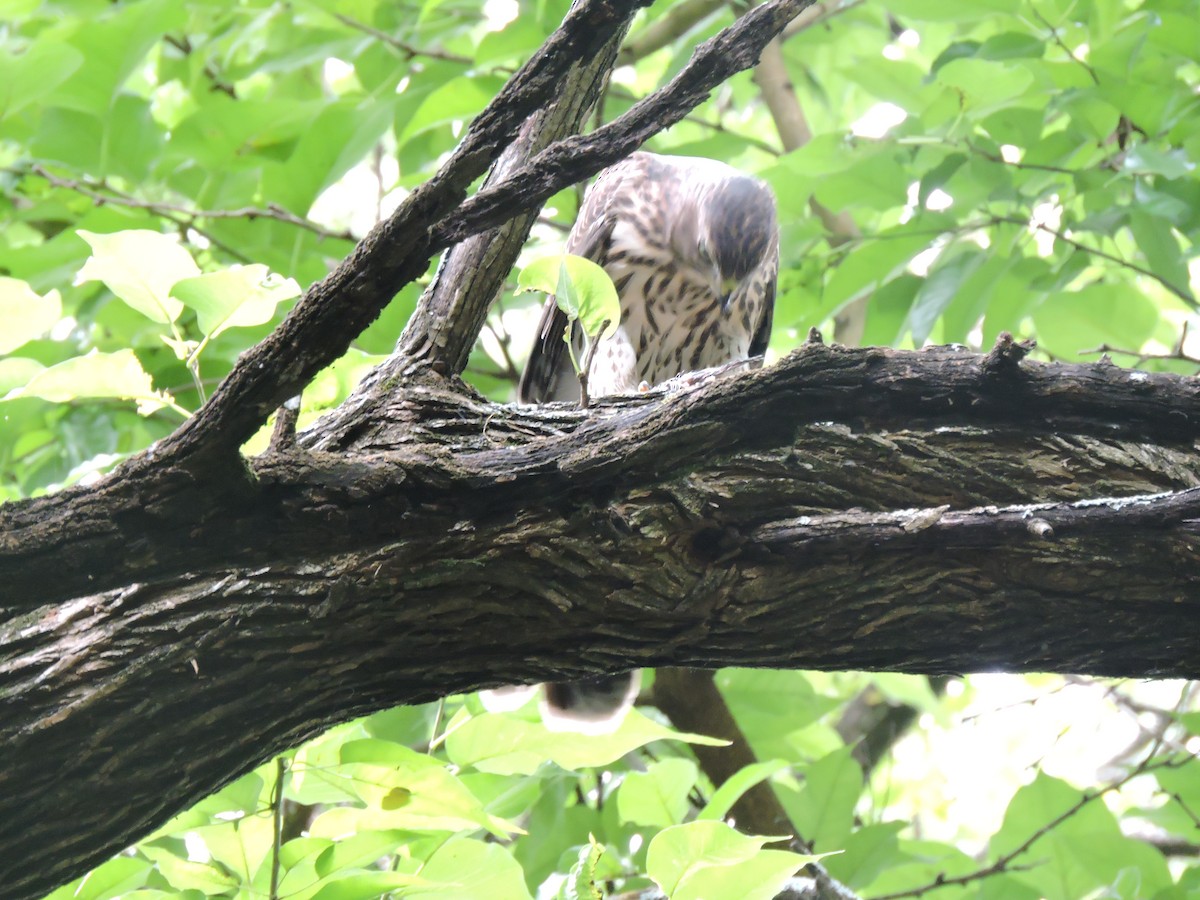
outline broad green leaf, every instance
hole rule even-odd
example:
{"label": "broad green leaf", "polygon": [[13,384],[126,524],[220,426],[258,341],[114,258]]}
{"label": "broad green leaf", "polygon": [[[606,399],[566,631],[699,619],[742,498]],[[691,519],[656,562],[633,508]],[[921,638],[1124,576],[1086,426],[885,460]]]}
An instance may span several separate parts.
{"label": "broad green leaf", "polygon": [[604,892],[597,885],[596,868],[605,848],[589,835],[589,843],[580,848],[576,860],[569,873],[566,882],[560,891],[559,896],[563,900],[603,900]]}
{"label": "broad green leaf", "polygon": [[21,397],[34,397],[53,402],[64,402],[86,399],[116,399],[135,400],[140,415],[149,415],[168,405],[181,412],[168,392],[154,389],[150,375],[144,369],[133,351],[127,349],[109,353],[92,352],[85,356],[73,358],[38,372],[24,386],[10,392],[0,400],[12,400]]}
{"label": "broad green leaf", "polygon": [[1153,333],[1158,322],[1158,309],[1152,301],[1133,286],[1125,283],[1105,283],[1090,285],[1072,292],[1062,292],[1047,298],[1032,314],[1039,344],[1056,355],[1073,358],[1082,351],[1091,350],[1103,344],[1136,352]]}
{"label": "broad green leaf", "polygon": [[1200,712],[1192,712],[1190,713],[1183,713],[1178,716],[1179,722],[1187,729],[1190,734],[1196,735],[1200,735]]}
{"label": "broad green leaf", "polygon": [[321,850],[314,861],[316,873],[322,877],[327,877],[345,869],[365,867],[400,848],[411,835],[407,832],[400,830],[370,830],[344,838]]}
{"label": "broad green leaf", "polygon": [[166,324],[177,319],[184,305],[170,295],[172,287],[181,280],[199,275],[200,271],[188,252],[173,238],[163,233],[145,230],[133,230],[103,235],[81,230],[78,234],[91,245],[93,252],[78,275],[78,282],[98,280],[103,282],[116,296],[153,321]]}
{"label": "broad green leaf", "polygon": [[617,792],[618,813],[622,821],[640,825],[663,827],[679,823],[687,812],[689,791],[695,783],[698,773],[695,763],[680,757],[652,763],[645,772],[633,772],[626,776]]}
{"label": "broad green leaf", "polygon": [[47,37],[36,41],[22,53],[16,54],[0,49],[0,120],[39,100],[68,78],[77,70],[84,60],[83,55],[73,47]]}
{"label": "broad green leaf", "polygon": [[697,815],[698,820],[722,820],[741,796],[756,785],[770,778],[777,773],[788,768],[788,763],[782,759],[764,762],[754,763],[744,767],[720,785],[713,793],[709,801]]}
{"label": "broad green leaf", "polygon": [[236,875],[244,882],[249,883],[262,864],[268,863],[274,842],[273,820],[269,814],[259,813],[231,821],[196,828],[191,833],[205,844],[214,861]]}
{"label": "broad green leaf", "polygon": [[539,258],[526,266],[518,274],[518,292],[537,291],[554,295],[557,303],[570,320],[578,320],[588,338],[598,339],[607,321],[607,329],[615,328],[620,323],[620,308],[618,295],[612,281],[602,267],[585,258],[569,254]]}
{"label": "broad green leaf", "polygon": [[987,259],[985,254],[977,252],[961,252],[946,262],[940,262],[924,281],[918,290],[908,314],[908,324],[914,345],[919,346],[923,345],[932,331],[937,320],[956,298],[959,288]]}
{"label": "broad green leaf", "polygon": [[1075,900],[1116,883],[1124,869],[1139,869],[1140,884],[1135,896],[1148,896],[1171,883],[1165,859],[1149,845],[1123,835],[1115,818],[1102,801],[1084,802],[1080,791],[1055,778],[1039,773],[1032,783],[1020,789],[1009,804],[1002,827],[989,843],[989,857],[993,858],[1013,850],[1035,835],[1039,835],[1026,852],[1013,861],[1022,868],[1012,870],[1012,878],[1035,889],[1047,900]]}
{"label": "broad green leaf", "polygon": [[502,838],[520,829],[487,812],[481,802],[444,764],[433,758],[397,744],[377,739],[348,741],[341,749],[342,774],[353,781],[355,791],[367,809],[335,808],[322,814],[310,829],[310,834],[335,838],[367,828],[389,830],[404,828],[417,831],[462,831],[483,828]]}
{"label": "broad green leaf", "polygon": [[1021,95],[1033,84],[1033,76],[1030,71],[1019,63],[999,62],[976,58],[960,58],[948,62],[936,72],[938,82],[960,91],[968,106],[975,107],[977,111],[993,109],[1003,103]]}
{"label": "broad green leaf", "polygon": [[827,755],[806,768],[804,772],[804,782],[799,792],[781,791],[781,799],[798,831],[813,848],[823,851],[839,850],[852,829],[854,809],[864,786],[862,770],[852,754],[852,747],[846,746]]}
{"label": "broad green leaf", "polygon": [[548,731],[540,722],[529,722],[504,714],[489,713],[473,717],[449,733],[446,742],[447,753],[452,761],[463,767],[471,766],[481,771],[503,774],[532,774],[548,761],[568,770],[608,765],[631,751],[652,741],[672,739],[713,746],[722,746],[728,742],[700,735],[677,732],[655,723],[636,710],[631,710],[617,730],[609,734],[589,736],[584,740],[577,734]]}
{"label": "broad green leaf", "polygon": [[786,759],[795,757],[796,748],[792,740],[793,734],[812,725],[839,703],[836,699],[820,695],[814,690],[807,674],[799,671],[731,668],[719,671],[715,680],[741,730],[760,759]]}
{"label": "broad green leaf", "polygon": [[1129,225],[1136,241],[1149,264],[1149,268],[1179,291],[1190,297],[1189,276],[1188,266],[1170,224],[1162,219],[1135,209],[1130,212]]}
{"label": "broad green leaf", "polygon": [[209,894],[220,894],[237,887],[239,882],[236,878],[215,865],[190,860],[185,857],[178,856],[166,848],[152,845],[142,845],[141,852],[154,862],[156,870],[172,887],[179,891],[197,890]]}
{"label": "broad green leaf", "polygon": [[254,264],[234,267],[217,272],[203,274],[176,282],[170,291],[170,295],[196,311],[200,331],[211,339],[232,327],[261,325],[271,320],[279,303],[297,296],[301,293],[299,285],[292,279],[272,274],[265,265]]}
{"label": "broad green leaf", "polygon": [[876,288],[893,278],[920,252],[932,244],[930,231],[920,231],[914,227],[905,226],[888,233],[882,233],[866,243],[854,253],[853,260],[838,267],[830,276],[825,291],[828,298],[839,304],[852,300],[864,291]]}
{"label": "broad green leaf", "polygon": [[521,868],[506,849],[498,844],[466,839],[456,839],[448,842],[432,855],[420,869],[419,873],[423,883],[406,891],[404,896],[450,900],[472,898],[487,898],[491,900],[533,900],[525,884]]}
{"label": "broad green leaf", "polygon": [[937,714],[942,700],[932,689],[927,676],[898,673],[871,673],[870,681],[884,697],[898,704],[904,704],[922,712]]}
{"label": "broad green leaf", "polygon": [[57,290],[51,290],[41,297],[23,280],[0,276],[0,355],[8,354],[30,340],[43,336],[60,319],[62,312],[61,296]]}
{"label": "broad green leaf", "polygon": [[410,890],[425,883],[424,879],[410,874],[393,871],[375,871],[373,872],[350,872],[325,884],[312,896],[312,900],[377,900],[393,891],[404,891],[404,896],[410,896]]}
{"label": "broad green leaf", "polygon": [[761,900],[775,896],[799,867],[820,858],[776,850],[764,850],[763,845],[788,838],[744,835],[720,821],[697,821],[688,824],[669,827],[660,832],[649,842],[646,860],[647,873],[672,900]]}
{"label": "broad green leaf", "polygon": [[44,900],[115,900],[144,885],[152,871],[152,865],[143,859],[118,856],[99,866],[86,875],[58,889],[46,896]]}
{"label": "broad green leaf", "polygon": [[407,121],[405,127],[396,140],[401,145],[424,130],[455,120],[469,120],[482,110],[503,85],[503,79],[489,76],[462,76],[446,83],[431,92]]}
{"label": "broad green leaf", "polygon": [[0,360],[0,399],[10,391],[23,387],[39,373],[46,368],[43,364],[35,360],[22,357],[9,357]]}
{"label": "broad green leaf", "polygon": [[906,822],[889,822],[867,825],[856,829],[844,840],[842,853],[830,856],[824,863],[831,875],[852,889],[860,891],[868,886],[882,873],[889,870],[905,861],[908,857],[899,847],[898,834],[908,826]]}
{"label": "broad green leaf", "polygon": [[1124,158],[1123,167],[1129,172],[1141,174],[1156,174],[1172,180],[1184,177],[1195,170],[1196,164],[1181,150],[1163,152],[1150,145],[1138,143]]}

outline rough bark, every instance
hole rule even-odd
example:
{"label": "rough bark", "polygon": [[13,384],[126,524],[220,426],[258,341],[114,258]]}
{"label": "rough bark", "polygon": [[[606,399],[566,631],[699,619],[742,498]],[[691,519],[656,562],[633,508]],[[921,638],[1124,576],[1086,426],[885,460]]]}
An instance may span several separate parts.
{"label": "rough bark", "polygon": [[1030,363],[997,374],[985,358],[957,352],[854,351],[811,345],[771,369],[701,376],[644,396],[606,401],[589,415],[561,407],[519,408],[483,402],[452,382],[429,379],[400,389],[374,429],[357,432],[358,451],[332,453],[338,434],[301,435],[301,448],[251,461],[252,479],[198,516],[192,484],[141,488],[117,478],[76,502],[78,515],[105,515],[113,532],[109,567],[93,569],[101,590],[83,591],[69,577],[73,557],[96,549],[63,539],[47,548],[32,525],[8,536],[17,591],[0,626],[0,741],[9,752],[0,776],[1,877],[13,896],[31,894],[80,870],[251,766],[335,722],[379,708],[507,682],[558,679],[637,666],[864,668],[928,673],[994,669],[1195,677],[1200,673],[1200,562],[1200,458],[1194,453],[1195,387],[1190,380],[1134,374],[1108,366],[1053,367]]}

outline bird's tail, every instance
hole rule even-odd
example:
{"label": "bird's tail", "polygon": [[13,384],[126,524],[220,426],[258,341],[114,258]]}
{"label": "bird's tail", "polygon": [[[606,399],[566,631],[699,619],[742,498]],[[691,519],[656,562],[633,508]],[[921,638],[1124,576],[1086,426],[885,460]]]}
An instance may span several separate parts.
{"label": "bird's tail", "polygon": [[640,669],[615,675],[598,677],[581,681],[549,683],[544,684],[541,707],[542,720],[548,729],[556,731],[570,731],[588,734],[601,734],[615,731],[636,699],[641,682]]}

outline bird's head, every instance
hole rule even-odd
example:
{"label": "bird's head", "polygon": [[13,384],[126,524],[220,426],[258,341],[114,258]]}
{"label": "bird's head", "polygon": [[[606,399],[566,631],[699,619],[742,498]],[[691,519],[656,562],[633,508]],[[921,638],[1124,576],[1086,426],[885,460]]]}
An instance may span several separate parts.
{"label": "bird's head", "polygon": [[776,217],[773,195],[763,183],[745,176],[735,175],[721,181],[698,197],[695,209],[680,217],[681,227],[674,243],[681,262],[691,267],[700,278],[707,282],[725,310],[742,286],[762,263],[775,245]]}

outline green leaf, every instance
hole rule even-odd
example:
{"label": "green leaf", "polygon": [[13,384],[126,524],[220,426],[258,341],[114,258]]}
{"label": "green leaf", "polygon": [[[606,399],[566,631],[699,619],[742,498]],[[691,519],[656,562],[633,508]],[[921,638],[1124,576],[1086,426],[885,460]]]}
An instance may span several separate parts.
{"label": "green leaf", "polygon": [[652,763],[645,772],[633,772],[627,775],[617,792],[618,813],[622,821],[639,825],[663,827],[679,823],[687,812],[689,793],[699,774],[695,763],[680,757]]}
{"label": "green leaf", "polygon": [[893,230],[881,233],[855,251],[847,263],[837,267],[831,274],[825,290],[827,298],[839,304],[852,300],[864,291],[876,288],[890,280],[902,271],[914,256],[931,245],[932,239],[928,230],[919,230],[910,224]]}
{"label": "green leaf", "polygon": [[254,264],[232,267],[222,271],[204,274],[176,282],[170,292],[172,296],[196,311],[200,330],[210,338],[215,338],[228,328],[260,325],[272,320],[278,303],[300,295],[300,286],[292,279],[272,274],[265,265]]}
{"label": "green leaf", "polygon": [[487,812],[480,800],[440,761],[397,744],[377,739],[352,740],[341,747],[341,761],[345,767],[356,766],[355,790],[366,808],[337,807],[324,812],[309,829],[311,835],[335,838],[367,829],[385,830],[406,829],[416,831],[470,831],[481,827],[500,837],[506,837],[519,829],[502,819]]}
{"label": "green leaf", "polygon": [[790,767],[784,759],[755,763],[745,766],[732,776],[726,779],[712,795],[709,801],[697,815],[697,820],[720,820],[724,818],[737,800],[754,786],[768,779],[777,773]]}
{"label": "green leaf", "polygon": [[378,871],[374,872],[351,872],[324,885],[312,896],[312,900],[376,900],[392,891],[404,890],[404,896],[411,896],[410,891],[425,883],[425,879],[410,874],[392,871],[388,872]]}
{"label": "green leaf", "polygon": [[1039,344],[1055,355],[1072,358],[1081,352],[1105,344],[1136,352],[1153,333],[1158,322],[1158,311],[1153,302],[1133,286],[1125,283],[1092,284],[1071,293],[1059,293],[1047,298],[1033,313],[1033,320]]}
{"label": "green leaf", "polygon": [[1029,69],[1017,63],[996,61],[974,58],[962,58],[949,61],[937,71],[936,78],[939,82],[960,92],[966,105],[974,108],[977,112],[990,110],[1025,93],[1033,83],[1033,76]]}
{"label": "green leaf", "polygon": [[960,286],[983,264],[987,257],[984,253],[967,251],[956,254],[947,262],[940,262],[928,276],[919,288],[909,311],[907,324],[911,332],[914,345],[921,346],[930,335],[937,320],[956,298]]}
{"label": "green leaf", "polygon": [[381,858],[394,852],[406,842],[411,834],[401,830],[371,830],[348,836],[319,852],[315,860],[315,872],[322,877],[327,877],[346,869],[364,867]]}
{"label": "green leaf", "polygon": [[699,735],[677,732],[653,722],[636,710],[631,710],[617,730],[609,734],[589,736],[584,740],[577,734],[548,731],[540,722],[525,721],[506,714],[488,713],[473,717],[449,733],[446,742],[446,750],[451,760],[462,767],[471,766],[481,771],[503,774],[532,774],[547,762],[553,762],[565,769],[576,769],[608,765],[633,750],[653,741],[671,739],[712,746],[723,746],[728,742]]}
{"label": "green leaf", "polygon": [[73,74],[84,61],[83,55],[74,48],[47,36],[36,41],[21,54],[14,54],[0,49],[0,121],[39,100]]}
{"label": "green leaf", "polygon": [[171,887],[179,891],[195,890],[210,894],[220,894],[238,887],[238,880],[228,873],[211,864],[193,861],[179,856],[164,847],[143,844],[140,851],[154,862],[157,871]]}
{"label": "green leaf", "polygon": [[173,238],[163,233],[146,230],[133,230],[101,235],[80,229],[79,235],[91,245],[93,252],[77,276],[80,282],[99,280],[128,305],[155,322],[167,324],[177,319],[184,306],[181,302],[171,297],[171,289],[178,281],[199,275],[200,271],[188,252]]}
{"label": "green leaf", "polygon": [[1195,735],[1200,735],[1200,712],[1192,712],[1188,713],[1183,713],[1178,716],[1179,721],[1190,734]]}
{"label": "green leaf", "polygon": [[1081,804],[1082,792],[1061,781],[1040,772],[1033,782],[1017,792],[1010,803],[1001,828],[989,843],[989,858],[1006,854],[1035,835],[1039,835],[1027,851],[1014,861],[1022,868],[1012,870],[1011,877],[1037,890],[1045,900],[1075,900],[1117,883],[1124,869],[1139,869],[1140,885],[1136,896],[1148,896],[1172,883],[1165,861],[1158,852],[1148,845],[1124,836],[1115,818],[1102,801],[1094,800]]}
{"label": "green leaf", "polygon": [[589,843],[580,848],[575,863],[572,867],[559,895],[564,900],[603,900],[604,894],[597,884],[596,867],[605,849],[593,836],[589,835]]}
{"label": "green leaf", "polygon": [[35,360],[22,357],[9,357],[0,360],[0,399],[11,390],[23,387],[39,373],[46,368],[43,364]]}
{"label": "green leaf", "polygon": [[585,258],[569,254],[543,257],[524,267],[518,275],[518,292],[537,291],[554,295],[558,305],[571,321],[578,321],[588,337],[594,340],[602,337],[602,330],[614,329],[619,323],[621,314],[618,295],[611,279],[601,266]]}
{"label": "green leaf", "polygon": [[507,850],[497,844],[465,839],[456,839],[448,842],[432,855],[420,869],[420,876],[427,885],[420,885],[406,891],[405,896],[454,900],[458,898],[487,898],[491,900],[533,900],[524,882],[524,875],[520,867]]}
{"label": "green leaf", "polygon": [[0,276],[0,320],[3,324],[0,334],[0,355],[10,353],[30,340],[43,336],[61,318],[62,308],[61,297],[57,290],[50,290],[43,296],[38,295],[26,282],[18,279]]}
{"label": "green leaf", "polygon": [[1129,227],[1151,270],[1186,296],[1191,297],[1188,267],[1170,224],[1162,219],[1135,208],[1129,214]]}
{"label": "green leaf", "polygon": [[847,746],[828,754],[805,769],[804,783],[798,792],[781,791],[781,799],[797,829],[814,848],[826,851],[840,849],[853,828],[854,809],[864,786],[862,770],[852,754],[852,748]]}
{"label": "green leaf", "polygon": [[832,875],[852,889],[860,891],[869,885],[882,873],[892,869],[907,859],[907,855],[899,848],[898,835],[908,824],[898,821],[868,825],[857,829],[848,836],[843,845],[843,852],[829,857],[824,864]]}
{"label": "green leaf", "polygon": [[1170,180],[1182,178],[1195,171],[1195,165],[1183,150],[1162,151],[1149,144],[1139,143],[1131,148],[1125,157],[1122,165],[1123,169],[1131,173],[1160,175]]}
{"label": "green leaf", "polygon": [[102,864],[83,877],[60,888],[46,896],[43,900],[108,900],[125,896],[130,892],[146,884],[147,878],[152,872],[152,865],[141,858],[117,857]]}
{"label": "green leaf", "polygon": [[649,842],[646,860],[647,873],[672,900],[765,900],[777,894],[799,867],[820,858],[776,850],[764,850],[762,845],[787,838],[744,835],[720,821],[697,821],[688,824],[669,827],[660,832]]}
{"label": "green leaf", "polygon": [[149,415],[168,405],[178,410],[170,393],[154,390],[151,378],[131,349],[109,353],[94,351],[85,356],[73,358],[45,369],[34,375],[28,383],[0,398],[0,402],[25,397],[34,397],[53,402],[65,402],[83,399],[118,399],[135,400],[140,415]]}

